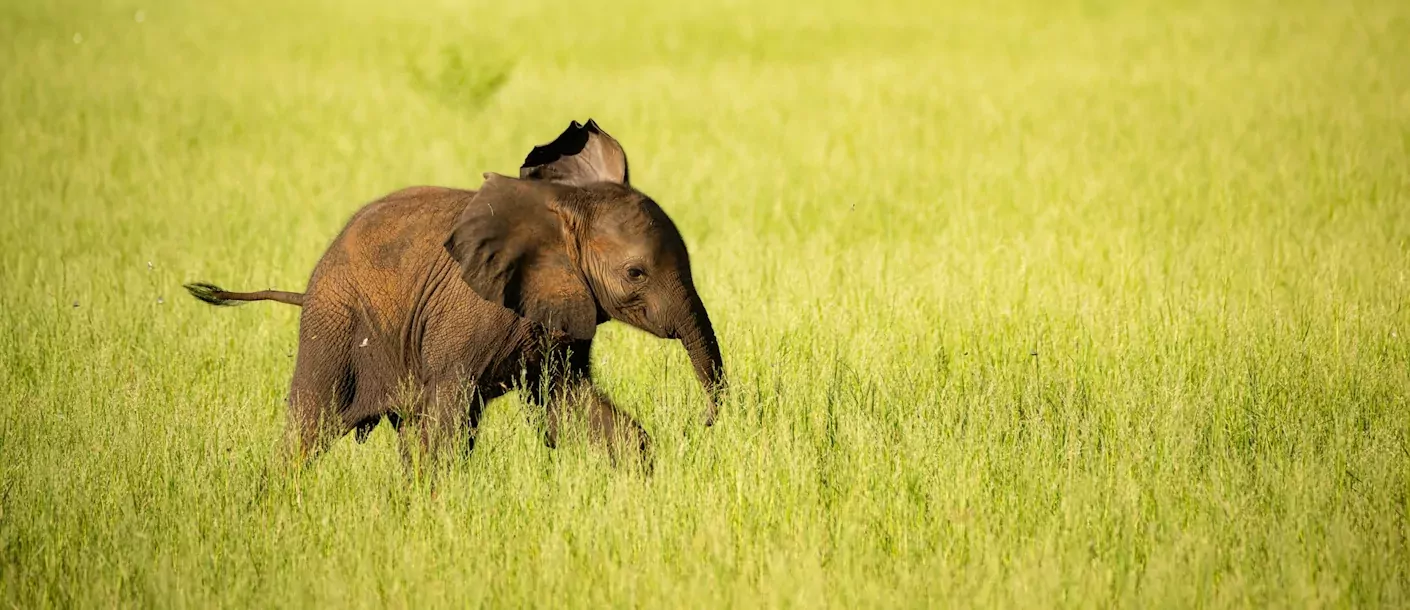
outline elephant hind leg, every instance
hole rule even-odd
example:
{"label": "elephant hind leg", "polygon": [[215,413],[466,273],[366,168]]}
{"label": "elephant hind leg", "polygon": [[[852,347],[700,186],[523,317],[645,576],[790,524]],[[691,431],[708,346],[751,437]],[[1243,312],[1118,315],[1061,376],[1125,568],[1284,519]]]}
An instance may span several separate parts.
{"label": "elephant hind leg", "polygon": [[299,351],[290,392],[286,444],[292,458],[300,463],[312,459],[353,428],[354,423],[346,420],[348,408],[353,402],[357,385],[347,346],[351,336],[351,321],[345,316],[333,315],[311,303],[304,310],[301,321]]}

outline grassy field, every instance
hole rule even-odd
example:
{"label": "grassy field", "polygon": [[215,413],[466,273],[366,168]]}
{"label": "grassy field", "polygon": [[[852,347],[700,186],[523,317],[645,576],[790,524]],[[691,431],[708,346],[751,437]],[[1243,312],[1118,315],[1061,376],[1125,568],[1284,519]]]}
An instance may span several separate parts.
{"label": "grassy field", "polygon": [[[347,3],[6,0],[0,8],[0,572],[0,607],[526,606],[1405,607],[1410,598],[1410,4],[1391,2],[1002,2],[974,8],[916,0],[856,2],[654,2]],[[436,495],[404,477],[392,432],[384,426],[363,446],[348,440],[300,476],[268,475],[283,423],[299,311],[272,303],[216,311],[183,295],[181,282],[207,279],[236,289],[302,289],[314,262],[354,209],[412,183],[478,187],[482,171],[514,172],[530,147],[591,116],[622,141],[632,159],[632,182],[662,203],[686,235],[735,388],[713,430],[697,426],[702,397],[681,348],[616,323],[603,327],[595,356],[601,384],[650,430],[660,452],[652,477],[612,469],[603,453],[580,443],[548,451],[515,396],[492,404],[474,455],[451,470]]]}

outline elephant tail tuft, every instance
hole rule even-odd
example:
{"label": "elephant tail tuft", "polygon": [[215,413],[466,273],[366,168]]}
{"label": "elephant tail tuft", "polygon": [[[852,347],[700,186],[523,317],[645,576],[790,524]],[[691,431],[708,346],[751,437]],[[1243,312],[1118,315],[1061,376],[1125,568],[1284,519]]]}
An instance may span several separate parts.
{"label": "elephant tail tuft", "polygon": [[243,301],[254,301],[269,300],[298,306],[302,306],[305,294],[272,290],[244,293],[227,291],[212,284],[196,282],[184,284],[184,288],[195,298],[210,305],[219,306],[231,306],[238,305]]}
{"label": "elephant tail tuft", "polygon": [[224,298],[225,291],[219,287],[211,284],[210,283],[188,283],[183,286],[192,296],[201,301],[214,306],[231,306],[240,304],[241,303]]}

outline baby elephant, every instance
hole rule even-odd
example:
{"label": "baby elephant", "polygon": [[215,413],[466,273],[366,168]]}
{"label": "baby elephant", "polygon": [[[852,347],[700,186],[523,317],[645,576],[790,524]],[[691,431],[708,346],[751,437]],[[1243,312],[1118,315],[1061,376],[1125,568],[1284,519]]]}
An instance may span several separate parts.
{"label": "baby elephant", "polygon": [[259,299],[302,305],[298,354],[289,397],[288,441],[296,456],[305,460],[354,429],[360,441],[386,416],[401,433],[404,455],[417,448],[432,458],[470,449],[484,403],[520,386],[529,401],[546,407],[546,444],[554,446],[567,417],[582,417],[592,441],[607,445],[614,457],[645,450],[649,439],[638,423],[592,386],[589,355],[596,327],[609,319],[620,320],[657,336],[681,340],[707,397],[705,424],[712,424],[723,383],[721,354],[707,311],[693,283],[686,245],[661,206],[629,184],[627,159],[619,143],[590,120],[583,126],[574,121],[557,139],[528,153],[517,179],[488,172],[479,191],[414,186],[388,195],[358,210],[317,264],[304,294],[275,291],[237,293],[203,283],[185,286],[198,299],[218,306]]}

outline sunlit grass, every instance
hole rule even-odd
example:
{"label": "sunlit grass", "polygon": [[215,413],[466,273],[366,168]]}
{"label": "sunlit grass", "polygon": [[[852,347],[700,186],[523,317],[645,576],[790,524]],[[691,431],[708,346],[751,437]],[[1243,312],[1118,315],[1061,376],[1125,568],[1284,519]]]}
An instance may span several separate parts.
{"label": "sunlit grass", "polygon": [[[128,3],[63,1],[0,6],[0,552],[0,598],[6,606],[900,606],[1404,606],[1410,596],[1410,280],[1410,10],[1396,2],[1143,5],[1011,2],[975,9],[924,2],[509,5]],[[530,147],[591,116],[627,147],[634,183],[663,204],[689,240],[699,284],[722,339],[734,391],[714,429],[697,427],[701,396],[681,348],[617,324],[604,326],[594,355],[601,384],[653,433],[659,457],[652,477],[615,470],[590,446],[544,448],[527,407],[511,397],[492,405],[473,457],[452,469],[435,495],[405,477],[389,429],[360,446],[348,440],[300,476],[270,475],[296,343],[297,309],[268,303],[216,311],[183,295],[180,283],[202,279],[237,289],[301,289],[322,250],[360,204],[411,183],[477,187],[483,171],[512,172]]]}

